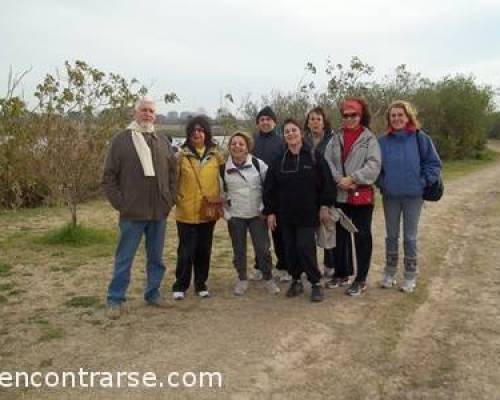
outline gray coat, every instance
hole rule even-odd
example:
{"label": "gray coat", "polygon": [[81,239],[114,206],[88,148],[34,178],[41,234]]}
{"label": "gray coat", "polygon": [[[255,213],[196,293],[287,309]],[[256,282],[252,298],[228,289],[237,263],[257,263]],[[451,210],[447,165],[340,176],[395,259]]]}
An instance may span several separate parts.
{"label": "gray coat", "polygon": [[[381,166],[381,154],[379,145],[376,137],[369,129],[365,128],[352,147],[344,163],[345,171],[345,176],[351,176],[356,184],[365,185],[372,185],[376,180],[380,172]],[[341,142],[343,148],[343,135],[335,133],[325,149],[324,156],[331,170],[333,178],[337,183],[344,176],[342,167],[341,150]],[[338,188],[337,193],[337,202],[343,203],[347,203],[347,192]]]}
{"label": "gray coat", "polygon": [[152,152],[153,162],[156,177],[144,177],[143,169],[133,143],[130,130],[125,130],[116,135],[112,141],[105,161],[102,182],[102,187],[112,206],[119,211],[121,218],[132,220],[159,220],[165,218],[175,203],[176,177],[176,158],[167,137],[161,134],[145,135],[146,141]]}

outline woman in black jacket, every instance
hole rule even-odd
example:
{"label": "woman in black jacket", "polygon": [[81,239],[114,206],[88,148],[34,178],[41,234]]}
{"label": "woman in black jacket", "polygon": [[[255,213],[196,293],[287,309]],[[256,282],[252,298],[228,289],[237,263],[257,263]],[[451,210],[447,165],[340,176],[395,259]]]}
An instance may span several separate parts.
{"label": "woman in black jacket", "polygon": [[284,139],[287,147],[270,165],[265,179],[263,196],[264,208],[263,214],[267,216],[269,229],[274,230],[279,222],[285,249],[285,258],[293,279],[287,293],[287,297],[293,297],[302,293],[304,289],[300,278],[303,271],[312,285],[311,296],[312,301],[323,301],[323,291],[320,284],[321,274],[318,268],[316,253],[315,232],[321,220],[329,219],[328,207],[334,205],[335,195],[335,188],[325,160],[318,153],[314,154],[304,141],[304,137],[299,124],[293,119],[287,119],[284,124]]}

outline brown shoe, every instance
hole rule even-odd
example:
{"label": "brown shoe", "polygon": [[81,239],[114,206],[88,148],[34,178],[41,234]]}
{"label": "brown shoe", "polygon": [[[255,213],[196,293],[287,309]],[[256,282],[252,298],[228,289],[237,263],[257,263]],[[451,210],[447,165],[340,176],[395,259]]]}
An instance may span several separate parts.
{"label": "brown shoe", "polygon": [[159,297],[153,301],[146,303],[150,306],[161,308],[172,308],[173,306],[172,304],[168,302],[162,297]]}
{"label": "brown shoe", "polygon": [[108,304],[107,307],[106,311],[106,315],[108,319],[115,320],[119,319],[122,313],[122,305],[120,304]]}

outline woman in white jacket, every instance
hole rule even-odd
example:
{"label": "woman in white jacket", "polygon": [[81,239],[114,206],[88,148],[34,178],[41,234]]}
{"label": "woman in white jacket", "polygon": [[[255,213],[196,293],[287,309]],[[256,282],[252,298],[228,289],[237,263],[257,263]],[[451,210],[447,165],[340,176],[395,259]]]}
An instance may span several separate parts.
{"label": "woman in white jacket", "polygon": [[228,143],[229,155],[228,159],[220,171],[221,183],[225,199],[224,214],[227,221],[233,249],[233,263],[238,275],[238,280],[234,289],[234,295],[243,295],[248,287],[246,251],[247,232],[249,231],[258,265],[263,274],[266,288],[270,294],[277,294],[281,291],[272,278],[272,259],[270,249],[270,242],[265,218],[261,215],[262,207],[262,195],[264,178],[267,171],[267,166],[262,160],[258,159],[250,154],[253,143],[250,136],[242,132],[236,132],[230,138]]}

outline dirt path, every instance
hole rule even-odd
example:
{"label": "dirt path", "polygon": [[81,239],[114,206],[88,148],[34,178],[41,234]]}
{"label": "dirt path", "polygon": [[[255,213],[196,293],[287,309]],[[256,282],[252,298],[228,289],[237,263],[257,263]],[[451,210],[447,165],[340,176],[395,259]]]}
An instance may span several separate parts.
{"label": "dirt path", "polygon": [[[220,371],[225,382],[222,389],[187,389],[71,390],[62,388],[24,391],[0,390],[3,398],[44,399],[137,399],[141,398],[262,400],[267,399],[500,399],[500,168],[498,164],[447,184],[445,197],[439,203],[425,205],[420,234],[421,274],[417,293],[405,295],[395,290],[380,290],[376,284],[381,274],[384,233],[381,209],[375,216],[375,250],[368,291],[360,298],[351,298],[336,290],[329,290],[323,303],[311,304],[306,297],[287,299],[284,295],[270,299],[261,287],[255,284],[244,298],[235,298],[231,293],[234,274],[229,265],[229,250],[222,246],[216,246],[211,284],[215,296],[207,301],[191,297],[167,311],[152,310],[141,303],[142,277],[140,268],[135,269],[129,313],[118,321],[105,320],[102,307],[84,313],[63,307],[65,292],[102,295],[108,279],[111,257],[87,265],[76,273],[53,281],[43,268],[31,276],[22,274],[29,268],[21,262],[14,268],[16,283],[30,285],[24,301],[3,306],[0,361],[2,370],[74,371],[81,367],[94,371],[153,371],[159,375],[174,371]],[[27,322],[39,315],[65,331],[63,336],[47,342],[34,341],[33,326]],[[219,226],[217,234],[225,238],[224,227]],[[173,274],[169,271],[166,286],[171,284]],[[169,261],[173,256],[173,246],[169,245]]]}

